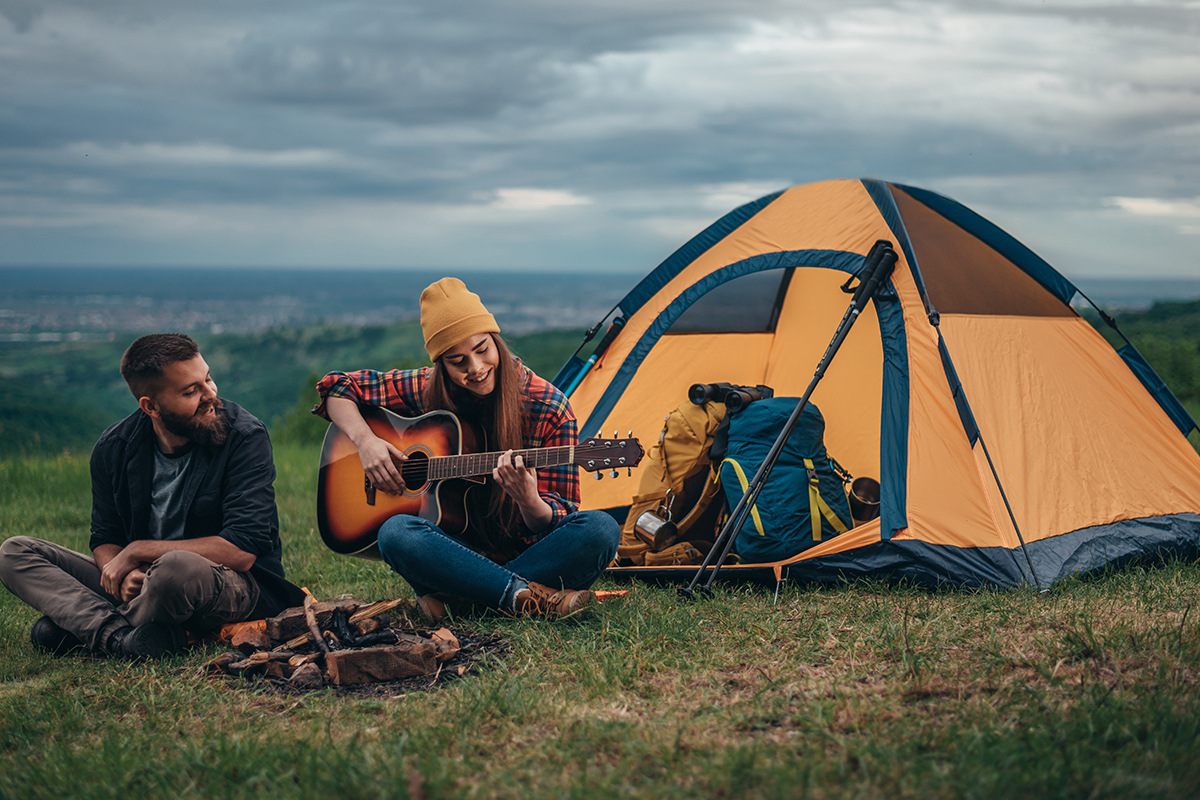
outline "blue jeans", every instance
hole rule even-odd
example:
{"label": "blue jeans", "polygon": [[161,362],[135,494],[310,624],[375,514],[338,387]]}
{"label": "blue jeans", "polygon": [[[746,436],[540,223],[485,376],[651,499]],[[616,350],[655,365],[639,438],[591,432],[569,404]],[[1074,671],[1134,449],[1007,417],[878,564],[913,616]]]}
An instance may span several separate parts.
{"label": "blue jeans", "polygon": [[601,511],[581,511],[569,515],[547,535],[510,562],[500,565],[468,547],[423,518],[399,514],[387,520],[378,531],[378,546],[384,561],[411,585],[417,596],[442,592],[494,607],[508,610],[514,596],[531,581],[555,588],[587,589],[597,580],[614,557],[620,538],[620,527],[612,517]]}

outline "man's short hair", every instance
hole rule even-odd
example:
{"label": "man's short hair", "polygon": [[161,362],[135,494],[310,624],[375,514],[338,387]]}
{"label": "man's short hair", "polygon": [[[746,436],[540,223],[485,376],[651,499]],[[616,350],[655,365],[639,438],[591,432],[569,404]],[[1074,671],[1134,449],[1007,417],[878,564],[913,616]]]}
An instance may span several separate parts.
{"label": "man's short hair", "polygon": [[143,335],[131,344],[122,357],[120,371],[135,398],[151,396],[160,389],[163,370],[169,364],[190,360],[199,355],[199,348],[195,341],[186,335],[177,333]]}

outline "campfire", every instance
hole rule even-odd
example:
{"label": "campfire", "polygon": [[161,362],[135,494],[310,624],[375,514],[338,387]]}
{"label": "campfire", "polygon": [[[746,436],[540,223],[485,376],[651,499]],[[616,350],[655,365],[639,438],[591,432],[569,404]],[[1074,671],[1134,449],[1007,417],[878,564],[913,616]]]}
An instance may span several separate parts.
{"label": "campfire", "polygon": [[399,622],[393,622],[392,613],[405,601],[393,600],[368,603],[350,598],[318,603],[309,593],[303,607],[290,608],[273,618],[225,626],[219,636],[236,648],[209,661],[202,669],[208,674],[268,680],[275,685],[308,692],[328,686],[353,688],[427,678],[430,686],[443,676],[461,677],[470,668],[472,658],[464,657],[492,642],[470,641],[465,650],[459,635],[444,627],[428,630],[415,627],[402,612]]}

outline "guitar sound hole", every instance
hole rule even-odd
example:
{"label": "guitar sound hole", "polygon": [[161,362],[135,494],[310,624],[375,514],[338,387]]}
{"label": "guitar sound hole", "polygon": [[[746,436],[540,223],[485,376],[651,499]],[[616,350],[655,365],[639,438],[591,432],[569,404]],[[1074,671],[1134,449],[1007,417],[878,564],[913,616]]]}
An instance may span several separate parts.
{"label": "guitar sound hole", "polygon": [[428,482],[428,461],[429,457],[427,453],[417,450],[407,454],[409,459],[400,466],[407,492],[415,494],[420,493]]}

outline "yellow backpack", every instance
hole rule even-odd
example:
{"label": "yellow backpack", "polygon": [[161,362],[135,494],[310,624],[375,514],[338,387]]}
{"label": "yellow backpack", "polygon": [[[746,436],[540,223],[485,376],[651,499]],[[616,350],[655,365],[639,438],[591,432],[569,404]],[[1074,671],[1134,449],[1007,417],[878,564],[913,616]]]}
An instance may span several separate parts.
{"label": "yellow backpack", "polygon": [[630,510],[622,529],[622,535],[614,565],[629,566],[700,563],[715,539],[724,507],[720,477],[708,455],[714,436],[726,413],[723,403],[709,402],[699,405],[686,401],[667,416],[658,443],[652,447],[641,473],[638,494],[633,497]]}

